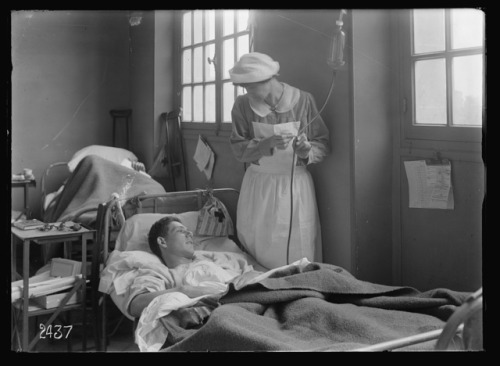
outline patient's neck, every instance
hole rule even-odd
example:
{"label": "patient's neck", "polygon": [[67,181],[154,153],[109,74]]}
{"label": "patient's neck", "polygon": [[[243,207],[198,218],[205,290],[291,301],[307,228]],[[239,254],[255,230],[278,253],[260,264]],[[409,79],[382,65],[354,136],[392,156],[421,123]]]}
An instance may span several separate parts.
{"label": "patient's neck", "polygon": [[166,264],[168,268],[172,269],[178,267],[179,265],[188,264],[192,263],[193,259],[194,258],[179,257],[181,256],[174,255],[170,255],[166,253],[163,253],[163,259]]}

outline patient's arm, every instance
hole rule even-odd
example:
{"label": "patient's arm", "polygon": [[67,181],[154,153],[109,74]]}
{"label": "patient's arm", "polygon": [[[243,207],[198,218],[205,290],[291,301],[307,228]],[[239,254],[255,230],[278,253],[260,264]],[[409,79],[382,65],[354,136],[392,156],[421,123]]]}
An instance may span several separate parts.
{"label": "patient's arm", "polygon": [[178,292],[184,293],[187,297],[193,298],[205,295],[209,295],[214,293],[213,289],[209,288],[193,286],[189,285],[184,285],[165,290],[160,291],[143,293],[138,295],[134,297],[129,306],[129,314],[135,318],[139,318],[142,312],[151,302],[156,297],[167,293]]}

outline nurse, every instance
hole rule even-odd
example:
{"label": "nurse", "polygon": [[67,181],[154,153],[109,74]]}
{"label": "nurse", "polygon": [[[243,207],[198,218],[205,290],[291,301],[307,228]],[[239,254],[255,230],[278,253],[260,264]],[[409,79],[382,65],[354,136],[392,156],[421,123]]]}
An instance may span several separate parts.
{"label": "nurse", "polygon": [[[278,80],[279,63],[267,55],[254,52],[242,56],[229,72],[232,82],[246,89],[247,93],[237,97],[232,110],[232,132],[230,138],[231,148],[237,160],[249,164],[243,179],[237,210],[237,235],[242,244],[258,262],[269,269],[279,267],[305,257],[311,261],[322,262],[321,232],[313,180],[311,175],[307,169],[307,165],[321,162],[329,151],[329,132],[320,115],[298,135],[301,129],[318,114],[317,108],[312,95]],[[293,215],[289,252],[287,256],[287,246],[290,222],[290,188],[292,164],[296,154],[293,182]]]}

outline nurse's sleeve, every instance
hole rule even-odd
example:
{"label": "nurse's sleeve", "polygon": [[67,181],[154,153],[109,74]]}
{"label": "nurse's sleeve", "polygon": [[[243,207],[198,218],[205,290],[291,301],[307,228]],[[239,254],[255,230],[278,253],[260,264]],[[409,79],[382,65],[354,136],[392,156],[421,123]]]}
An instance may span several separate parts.
{"label": "nurse's sleeve", "polygon": [[317,116],[317,117],[310,125],[306,127],[306,131],[307,137],[312,146],[307,159],[302,159],[307,164],[311,164],[321,162],[329,153],[329,131],[322,119],[321,115],[318,115],[318,110],[314,98],[308,92],[307,96],[306,109],[307,121],[310,121]]}
{"label": "nurse's sleeve", "polygon": [[245,163],[258,161],[261,157],[272,155],[272,150],[264,144],[260,144],[260,140],[255,138],[252,130],[252,121],[249,121],[243,110],[243,101],[238,98],[235,103],[231,112],[232,118],[232,131],[230,137],[230,145],[234,155],[237,160]]}

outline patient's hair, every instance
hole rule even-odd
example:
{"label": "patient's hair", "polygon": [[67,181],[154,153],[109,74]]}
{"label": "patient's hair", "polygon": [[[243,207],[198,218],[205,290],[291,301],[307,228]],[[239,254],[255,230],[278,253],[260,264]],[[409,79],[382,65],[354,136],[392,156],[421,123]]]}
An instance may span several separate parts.
{"label": "patient's hair", "polygon": [[167,216],[159,220],[154,223],[151,228],[148,235],[148,240],[149,246],[152,252],[165,264],[163,259],[159,245],[157,241],[157,237],[166,237],[168,234],[169,227],[171,223],[175,221],[177,222],[181,222],[181,220],[174,216]]}

